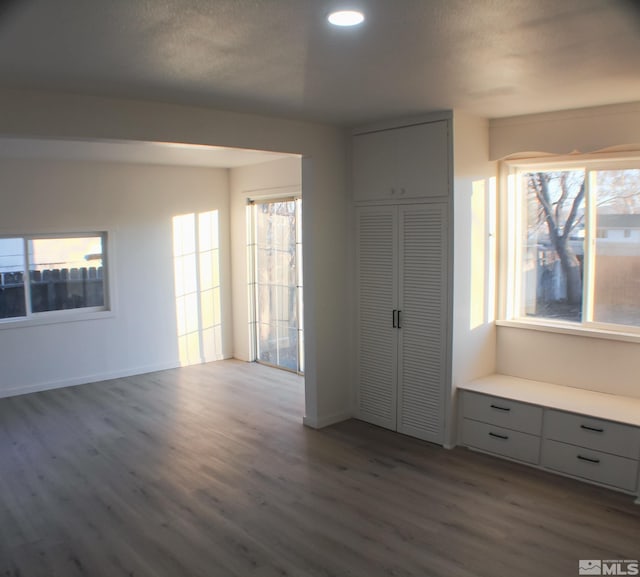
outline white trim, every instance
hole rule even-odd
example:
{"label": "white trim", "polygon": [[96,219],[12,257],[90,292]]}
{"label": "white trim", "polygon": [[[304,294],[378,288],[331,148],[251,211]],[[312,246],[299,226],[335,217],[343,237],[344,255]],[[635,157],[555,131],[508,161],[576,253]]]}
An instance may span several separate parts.
{"label": "white trim", "polygon": [[450,197],[447,193],[443,195],[435,195],[430,197],[397,199],[389,199],[367,200],[353,201],[353,205],[356,207],[365,206],[394,206],[407,205],[430,204],[435,204],[450,203]]}
{"label": "white trim", "polygon": [[497,320],[495,325],[506,327],[562,334],[591,338],[622,341],[636,343],[640,343],[640,333],[626,332],[578,325],[573,326],[569,323],[562,323],[558,321],[553,321],[541,319],[540,321],[518,319],[516,320]]}
{"label": "white trim", "polygon": [[583,243],[583,287],[582,318],[583,322],[593,322],[595,281],[596,277],[596,233],[597,229],[596,225],[597,211],[591,195],[597,193],[595,186],[595,171],[587,170],[585,173],[584,184],[585,188],[584,201],[584,231],[585,233]]}
{"label": "white trim", "polygon": [[288,185],[286,186],[282,186],[265,188],[261,188],[244,190],[240,193],[240,197],[246,200],[256,200],[258,199],[267,201],[271,199],[276,199],[285,197],[302,198],[302,191],[300,185]]}
{"label": "white trim", "polygon": [[82,376],[71,379],[39,383],[22,386],[16,386],[3,389],[0,389],[0,398],[2,398],[62,388],[87,384],[138,375],[171,369],[179,368],[181,365],[179,361],[175,361],[139,367]]}
{"label": "white trim", "polygon": [[68,309],[57,311],[50,311],[39,313],[34,313],[30,316],[16,317],[12,317],[5,319],[0,319],[0,330],[14,329],[56,324],[75,322],[102,320],[116,317],[115,312],[101,307],[86,307],[88,308]]}
{"label": "white trim", "polygon": [[321,429],[353,418],[353,414],[349,411],[343,411],[323,416],[319,416],[315,418],[305,415],[303,418],[303,424],[308,427],[315,429]]}
{"label": "white trim", "polygon": [[256,237],[255,230],[256,214],[256,207],[255,203],[249,203],[245,205],[246,235],[247,275],[248,316],[249,326],[249,357],[248,361],[253,362],[257,361],[257,281]]}
{"label": "white trim", "polygon": [[354,135],[393,129],[422,124],[441,121],[449,121],[453,120],[453,111],[449,110],[443,110],[416,116],[405,117],[403,118],[379,121],[355,127],[351,130],[351,134]]}
{"label": "white trim", "polygon": [[512,260],[511,255],[513,250],[509,242],[509,226],[511,221],[509,211],[510,204],[508,200],[509,188],[509,169],[499,162],[496,198],[497,221],[496,226],[497,243],[496,262],[497,269],[496,286],[496,301],[497,305],[496,318],[508,318],[513,310],[512,293],[509,289],[509,278]]}

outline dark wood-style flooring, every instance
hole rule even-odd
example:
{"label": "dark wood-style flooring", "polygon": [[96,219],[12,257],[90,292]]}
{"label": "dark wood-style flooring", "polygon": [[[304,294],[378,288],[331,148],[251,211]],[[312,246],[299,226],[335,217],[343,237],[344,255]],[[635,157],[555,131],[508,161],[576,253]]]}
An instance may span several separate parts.
{"label": "dark wood-style flooring", "polygon": [[635,559],[640,557],[640,509],[628,496],[461,449],[448,450],[353,420],[317,432],[302,426],[303,386],[300,377],[258,365],[227,361],[0,400],[0,575],[28,577],[116,577],[321,576],[564,577],[578,575],[578,559]]}

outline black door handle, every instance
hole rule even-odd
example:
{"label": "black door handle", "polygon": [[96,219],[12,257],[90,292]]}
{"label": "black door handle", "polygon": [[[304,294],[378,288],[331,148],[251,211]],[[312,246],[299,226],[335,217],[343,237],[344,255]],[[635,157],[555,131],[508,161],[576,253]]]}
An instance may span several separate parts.
{"label": "black door handle", "polygon": [[401,310],[398,310],[397,313],[397,328],[400,329],[402,328],[400,322],[400,318]]}
{"label": "black door handle", "polygon": [[393,309],[392,314],[392,328],[397,328],[396,323],[396,314],[397,310],[395,309]]}

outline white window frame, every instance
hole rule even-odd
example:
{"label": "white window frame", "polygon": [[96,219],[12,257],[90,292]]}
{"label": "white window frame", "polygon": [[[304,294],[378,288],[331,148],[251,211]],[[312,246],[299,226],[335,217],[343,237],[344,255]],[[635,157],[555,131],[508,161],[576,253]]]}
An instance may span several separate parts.
{"label": "white window frame", "polygon": [[[595,238],[595,210],[590,201],[590,172],[598,170],[640,169],[640,152],[620,153],[572,154],[573,155],[510,159],[500,162],[500,206],[499,211],[500,233],[499,288],[498,316],[497,325],[523,328],[551,332],[635,342],[640,342],[640,327],[592,321],[594,275],[593,271]],[[520,315],[522,299],[521,274],[522,235],[525,215],[523,211],[520,173],[524,172],[581,169],[585,170],[585,254],[583,287],[582,322],[575,322],[539,317],[525,317]]]}
{"label": "white window frame", "polygon": [[[37,325],[53,324],[114,317],[114,293],[112,279],[112,253],[113,233],[109,230],[103,228],[87,230],[39,233],[1,232],[0,238],[6,238],[21,239],[23,244],[25,316],[0,319],[0,330]],[[103,288],[104,304],[100,306],[82,307],[71,309],[35,312],[32,311],[31,293],[31,285],[29,269],[30,264],[29,259],[28,243],[32,240],[46,239],[84,238],[102,236],[102,248],[103,252],[102,261]]]}
{"label": "white window frame", "polygon": [[258,359],[258,324],[257,320],[258,282],[258,266],[256,250],[257,246],[257,205],[262,203],[289,202],[296,202],[296,247],[297,277],[296,282],[298,291],[297,298],[298,332],[298,366],[296,371],[280,365],[271,365],[283,370],[304,375],[305,365],[304,332],[304,297],[302,235],[302,195],[297,187],[288,195],[283,187],[283,194],[253,194],[246,197],[247,207],[246,222],[247,230],[249,307],[250,331],[250,345],[251,357],[253,361],[263,362]]}

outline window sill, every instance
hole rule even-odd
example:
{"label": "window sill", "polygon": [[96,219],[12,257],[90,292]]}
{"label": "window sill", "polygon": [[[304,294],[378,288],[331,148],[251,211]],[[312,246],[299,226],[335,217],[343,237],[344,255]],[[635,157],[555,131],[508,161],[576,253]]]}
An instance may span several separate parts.
{"label": "window sill", "polygon": [[640,343],[640,333],[611,331],[597,328],[592,328],[571,326],[564,323],[551,323],[547,321],[543,322],[528,320],[497,320],[496,325],[505,327],[546,332],[591,338],[621,341],[625,342]]}
{"label": "window sill", "polygon": [[112,318],[116,316],[114,311],[110,310],[92,310],[88,311],[64,311],[57,311],[50,313],[39,313],[38,315],[27,318],[23,317],[6,319],[0,320],[0,330],[4,330],[25,328],[64,323],[87,321],[100,320]]}

